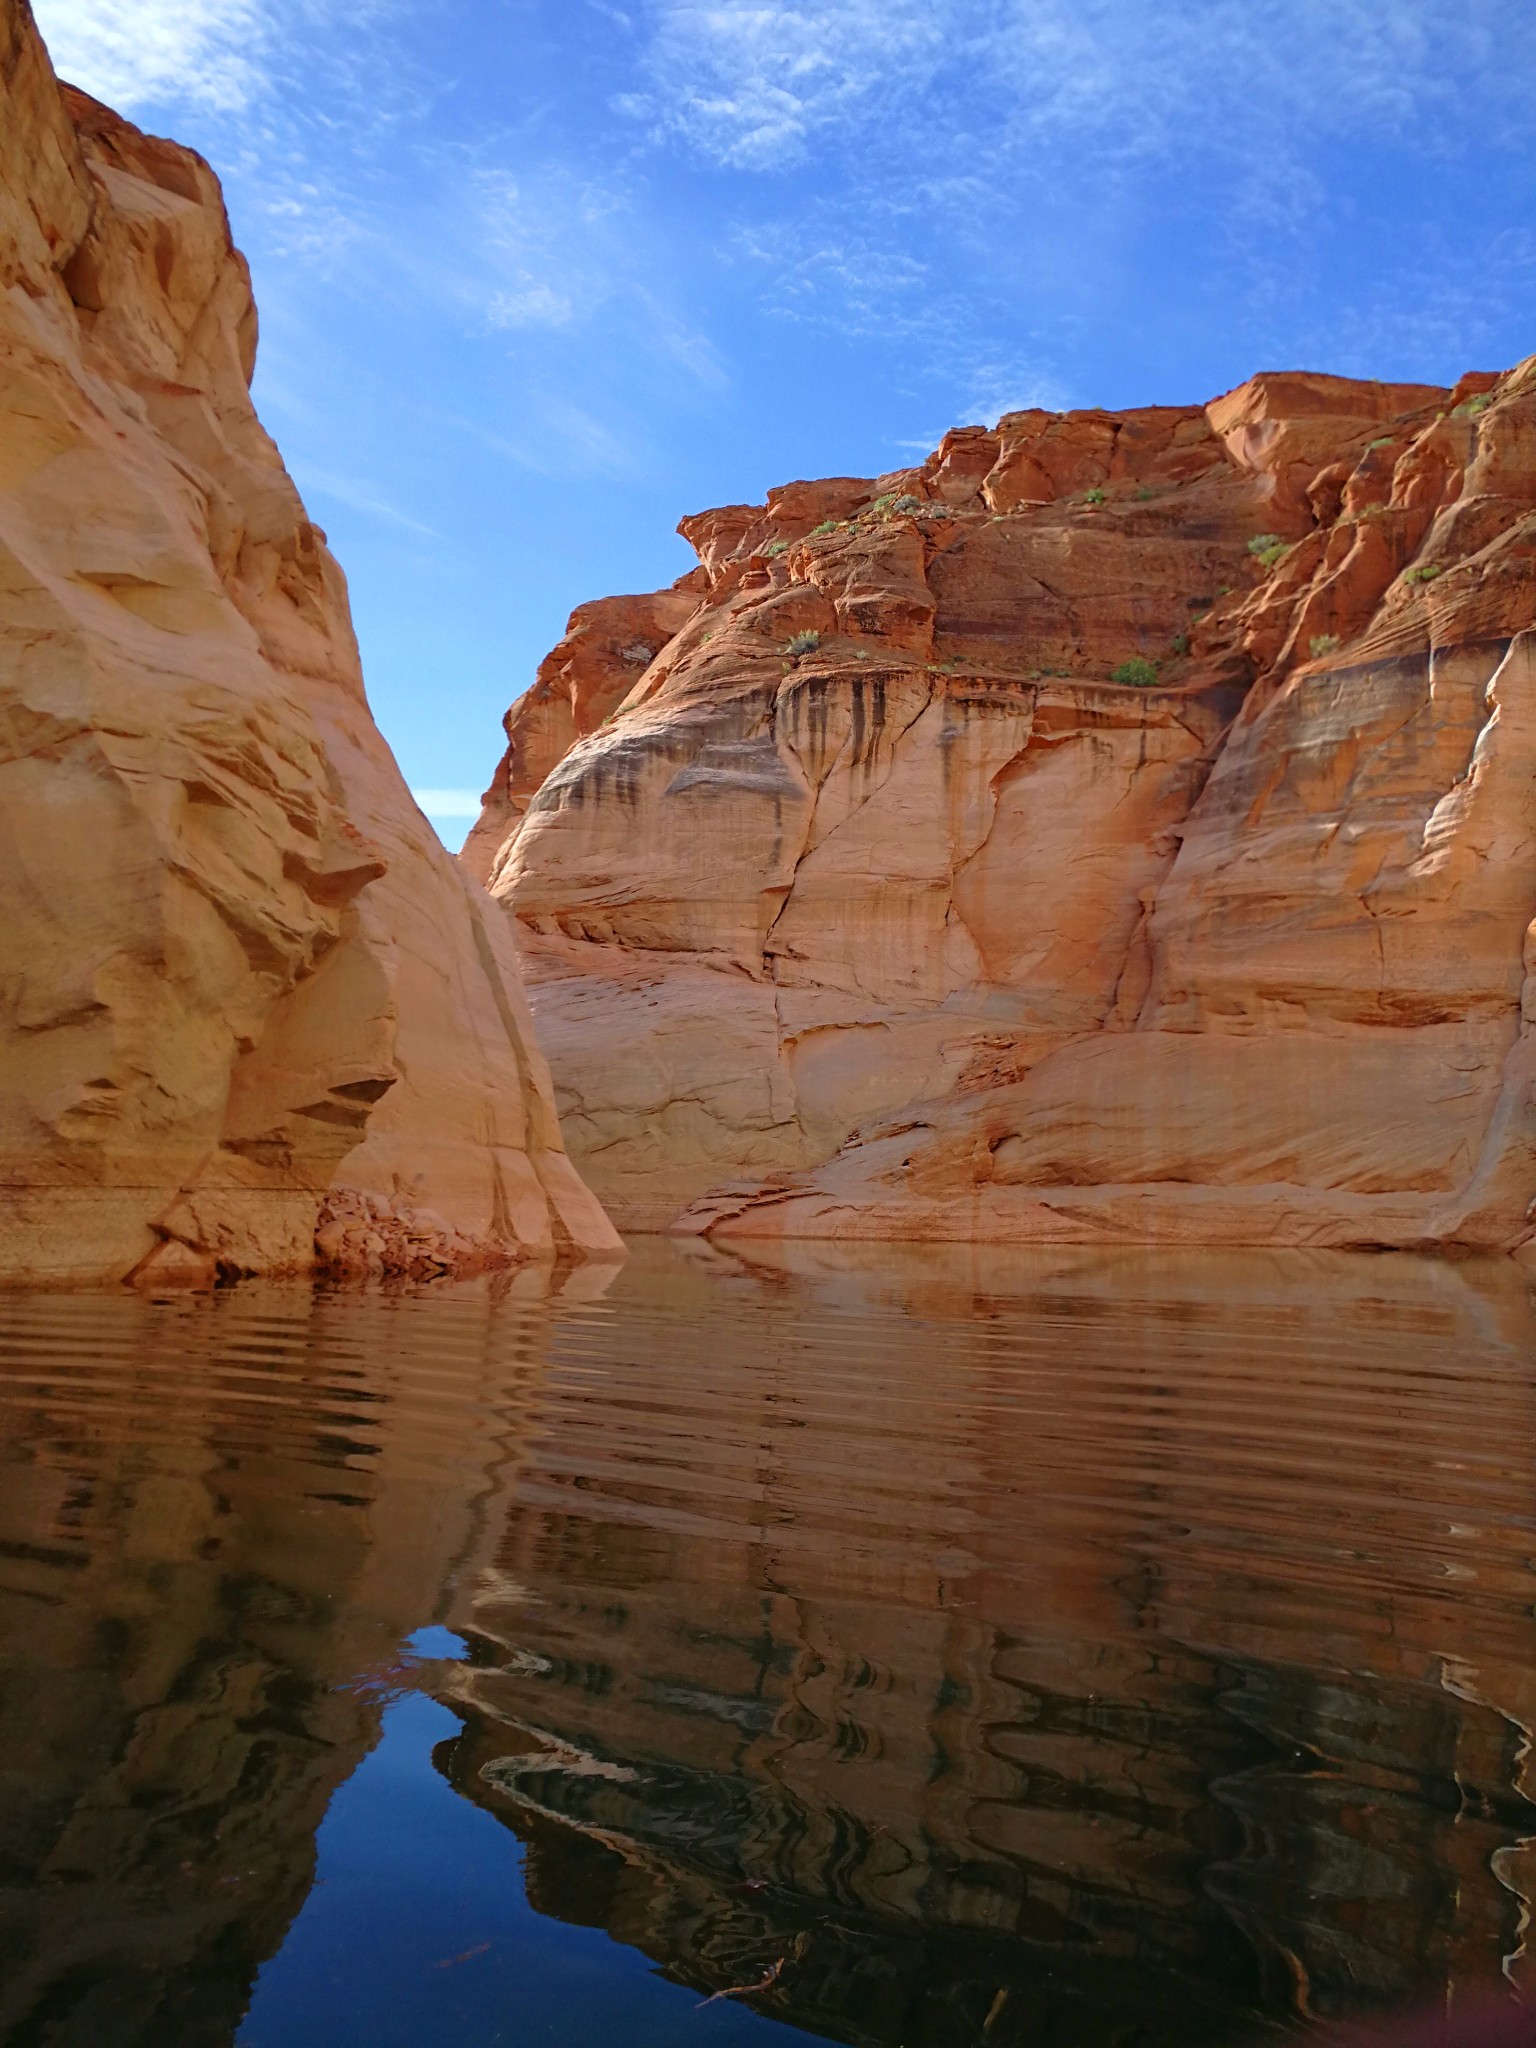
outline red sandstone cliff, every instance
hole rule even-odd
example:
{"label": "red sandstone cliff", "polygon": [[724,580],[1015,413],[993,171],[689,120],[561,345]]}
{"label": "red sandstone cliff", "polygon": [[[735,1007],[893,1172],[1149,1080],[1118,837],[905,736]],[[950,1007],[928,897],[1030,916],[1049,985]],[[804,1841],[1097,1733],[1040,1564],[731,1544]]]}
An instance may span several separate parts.
{"label": "red sandstone cliff", "polygon": [[[507,723],[511,745],[471,854],[516,922],[572,1151],[621,1222],[753,1234],[1520,1246],[1536,1186],[1536,960],[1536,363],[1440,389],[1268,373],[1204,408],[1007,416],[995,430],[957,429],[921,467],[880,478],[803,483],[682,523],[703,565],[670,592],[586,608]],[[630,681],[653,640],[682,612],[687,618]]]}
{"label": "red sandstone cliff", "polygon": [[436,845],[369,714],[341,576],[249,402],[257,319],[213,173],[192,152],[142,133],[54,79],[25,0],[0,0],[0,1112],[0,1279],[141,1275],[173,1279],[313,1264],[414,1272],[570,1247],[612,1250],[618,1241],[565,1155],[504,920]]}

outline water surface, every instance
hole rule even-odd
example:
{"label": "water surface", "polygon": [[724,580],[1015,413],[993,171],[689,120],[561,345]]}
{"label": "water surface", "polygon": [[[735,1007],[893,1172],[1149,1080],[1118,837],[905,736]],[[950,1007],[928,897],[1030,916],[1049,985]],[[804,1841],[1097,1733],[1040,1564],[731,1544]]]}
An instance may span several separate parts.
{"label": "water surface", "polygon": [[12,2044],[419,2048],[442,2041],[641,2048],[829,2039],[881,2048],[1186,2048],[1279,2039],[1306,2020],[1533,1982],[1527,1903],[1536,1887],[1536,1319],[1513,1266],[1381,1258],[883,1249],[729,1255],[656,1241],[622,1267],[390,1294],[254,1286],[183,1300],[91,1295],[0,1299],[0,2041]]}

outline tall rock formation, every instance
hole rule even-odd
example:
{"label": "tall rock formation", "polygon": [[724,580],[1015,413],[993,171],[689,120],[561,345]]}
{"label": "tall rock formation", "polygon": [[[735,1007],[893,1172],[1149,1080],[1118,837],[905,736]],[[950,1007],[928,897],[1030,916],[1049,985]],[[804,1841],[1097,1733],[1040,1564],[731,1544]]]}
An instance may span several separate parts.
{"label": "tall rock formation", "polygon": [[[1440,389],[1266,373],[1204,408],[1014,415],[952,433],[922,466],[880,478],[801,483],[682,523],[702,567],[660,598],[619,600],[624,616],[690,614],[622,697],[613,658],[592,688],[592,606],[509,719],[511,747],[471,853],[516,921],[572,1151],[621,1222],[748,1234],[1519,1247],[1536,1182],[1536,363]],[[570,747],[529,799],[556,726]]]}
{"label": "tall rock formation", "polygon": [[145,1275],[165,1279],[313,1264],[413,1272],[555,1249],[613,1250],[618,1240],[566,1157],[504,921],[437,846],[368,711],[342,577],[250,405],[257,316],[212,171],[190,151],[144,134],[54,78],[25,0],[0,3],[0,1279]]}

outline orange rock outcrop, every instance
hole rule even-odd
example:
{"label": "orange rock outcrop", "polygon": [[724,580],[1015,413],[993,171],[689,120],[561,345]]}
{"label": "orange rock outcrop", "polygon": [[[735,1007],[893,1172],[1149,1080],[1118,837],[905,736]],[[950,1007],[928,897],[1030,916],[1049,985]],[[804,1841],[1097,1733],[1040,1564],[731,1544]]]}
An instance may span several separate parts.
{"label": "orange rock outcrop", "polygon": [[565,1154],[504,919],[438,847],[369,715],[342,577],[250,404],[257,317],[212,171],[190,151],[146,135],[54,78],[25,0],[0,0],[0,1223],[0,1279],[142,1276],[165,1280],[310,1266],[421,1272],[556,1249],[613,1250],[615,1235]]}
{"label": "orange rock outcrop", "polygon": [[[511,759],[530,765],[475,841],[493,892],[515,919],[572,1152],[621,1222],[728,1234],[1521,1247],[1536,1179],[1536,363],[1443,389],[1266,373],[1206,407],[1018,415],[953,432],[923,465],[880,478],[801,483],[683,523],[702,568],[657,601],[690,613],[604,720],[570,713],[568,750],[529,797],[551,730],[548,676],[510,713]],[[599,608],[588,608],[556,661],[574,672]]]}
{"label": "orange rock outcrop", "polygon": [[483,798],[482,811],[458,857],[479,883],[487,882],[502,847],[525,814],[534,795],[576,742],[608,724],[659,650],[688,622],[708,581],[697,570],[667,590],[643,596],[608,598],[583,605],[572,615],[565,637],[540,665],[535,683],[506,717],[508,747]]}

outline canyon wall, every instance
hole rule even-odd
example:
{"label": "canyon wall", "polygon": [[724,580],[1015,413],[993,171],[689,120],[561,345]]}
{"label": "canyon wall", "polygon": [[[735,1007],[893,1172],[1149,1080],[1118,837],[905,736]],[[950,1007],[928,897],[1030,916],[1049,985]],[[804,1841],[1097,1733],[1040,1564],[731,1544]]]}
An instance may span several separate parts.
{"label": "canyon wall", "polygon": [[414,804],[368,709],[342,576],[251,407],[256,311],[212,171],[190,151],[142,133],[54,77],[25,0],[0,0],[0,1039],[0,1279],[143,1276],[163,1280],[313,1265],[416,1273],[569,1248],[613,1251],[618,1240],[566,1157],[504,918],[457,869]]}
{"label": "canyon wall", "polygon": [[1536,365],[1436,388],[1267,373],[1205,407],[1005,416],[996,429],[959,428],[921,465],[880,478],[799,483],[681,523],[701,565],[667,592],[585,607],[508,720],[510,747],[465,855],[513,917],[572,1153],[621,1224],[730,1234],[1520,1247],[1536,1187],[1536,856]]}

